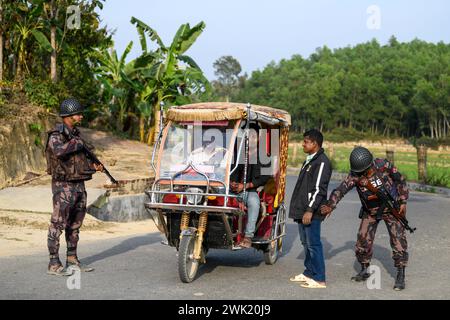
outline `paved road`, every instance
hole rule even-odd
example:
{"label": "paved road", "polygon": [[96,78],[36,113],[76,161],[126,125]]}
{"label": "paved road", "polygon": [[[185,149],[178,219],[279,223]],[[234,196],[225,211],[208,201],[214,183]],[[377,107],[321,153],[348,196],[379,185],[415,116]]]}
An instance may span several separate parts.
{"label": "paved road", "polygon": [[[41,254],[4,258],[0,259],[0,299],[214,299],[446,299],[450,299],[450,274],[447,269],[450,262],[450,198],[429,194],[411,193],[408,215],[412,225],[417,226],[418,232],[409,236],[410,254],[410,266],[407,270],[407,289],[402,292],[392,291],[395,272],[393,265],[386,227],[380,224],[375,244],[373,263],[381,268],[381,289],[368,289],[365,283],[354,283],[349,280],[356,268],[353,248],[359,221],[357,217],[359,206],[356,192],[351,191],[323,227],[323,239],[327,268],[328,286],[327,290],[309,290],[288,281],[289,277],[302,271],[304,256],[300,247],[296,225],[290,221],[287,227],[288,234],[284,242],[283,255],[274,266],[264,265],[262,253],[251,249],[234,252],[222,250],[209,250],[207,262],[199,272],[198,278],[192,284],[182,284],[178,277],[175,249],[160,244],[162,237],[158,234],[149,234],[98,242],[86,247],[81,240],[80,256],[88,263],[96,267],[96,272],[81,274],[80,289],[68,290],[67,279],[45,275],[47,256],[44,250]],[[292,191],[296,177],[288,177],[288,194]]]}

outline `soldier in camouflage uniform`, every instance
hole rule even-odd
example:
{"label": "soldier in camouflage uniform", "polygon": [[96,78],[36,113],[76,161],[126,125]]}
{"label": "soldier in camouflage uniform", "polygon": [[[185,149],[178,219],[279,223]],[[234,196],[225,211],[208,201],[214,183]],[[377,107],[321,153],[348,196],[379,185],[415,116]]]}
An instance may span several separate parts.
{"label": "soldier in camouflage uniform", "polygon": [[352,277],[353,281],[363,281],[369,278],[370,274],[367,272],[373,252],[373,243],[377,227],[380,220],[384,220],[389,233],[394,263],[397,269],[397,275],[394,287],[395,290],[403,290],[405,287],[405,269],[408,259],[406,232],[403,226],[390,212],[371,191],[364,187],[363,179],[368,182],[377,187],[383,184],[385,188],[400,204],[400,215],[405,216],[406,212],[406,204],[409,193],[405,179],[390,162],[384,159],[374,159],[371,153],[366,148],[360,147],[356,147],[352,152],[350,156],[351,172],[339,186],[332,192],[326,205],[321,207],[321,214],[328,215],[335,209],[337,204],[344,196],[347,192],[356,186],[362,205],[359,217],[361,220],[355,247],[356,258],[361,265],[361,270],[356,276]]}
{"label": "soldier in camouflage uniform", "polygon": [[[81,123],[83,108],[76,99],[68,99],[63,101],[60,107],[60,114],[64,123],[57,124],[55,128],[48,132],[48,138],[46,146],[47,172],[52,176],[53,210],[48,233],[48,245],[50,260],[47,273],[55,275],[69,275],[68,267],[77,268],[82,271],[92,271],[94,270],[81,264],[77,256],[77,247],[80,229],[86,213],[86,204],[87,196],[84,181],[89,180],[96,171],[103,171],[103,167],[95,164],[83,153],[84,148],[93,148],[80,138],[80,131],[75,127]],[[59,259],[60,237],[64,229],[67,246],[67,251],[66,270]]]}

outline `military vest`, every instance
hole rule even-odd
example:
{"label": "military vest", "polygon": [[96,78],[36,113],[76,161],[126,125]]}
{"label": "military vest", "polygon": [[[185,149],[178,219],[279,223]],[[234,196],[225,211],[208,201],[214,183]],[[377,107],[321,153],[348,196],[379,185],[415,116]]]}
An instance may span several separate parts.
{"label": "military vest", "polygon": [[[60,135],[61,139],[64,143],[68,142],[72,138],[68,135],[68,131],[63,124],[59,124],[52,130],[48,131],[48,137],[45,152],[47,163],[47,173],[51,175],[54,181],[62,181],[73,182],[90,180],[95,171],[92,167],[92,162],[83,151],[75,152],[63,157],[57,157],[49,146],[49,141],[52,135]],[[78,134],[77,129],[74,133]]]}
{"label": "military vest", "polygon": [[[385,163],[375,163],[375,173],[372,177],[368,178],[368,182],[372,184],[373,186],[377,188],[383,185],[387,188],[387,190],[395,200],[398,196],[397,188],[393,180],[387,175],[382,175],[381,169]],[[357,191],[366,209],[379,208],[383,204],[380,199],[376,198],[372,192],[366,188],[362,188],[358,186]]]}

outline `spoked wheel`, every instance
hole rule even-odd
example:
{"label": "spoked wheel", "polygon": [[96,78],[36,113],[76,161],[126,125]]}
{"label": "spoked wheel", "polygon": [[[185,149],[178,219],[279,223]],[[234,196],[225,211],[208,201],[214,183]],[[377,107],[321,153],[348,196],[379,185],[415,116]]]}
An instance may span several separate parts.
{"label": "spoked wheel", "polygon": [[268,244],[266,249],[264,253],[264,259],[266,264],[271,265],[275,264],[279,256],[280,250],[281,252],[282,242],[282,237],[278,239],[273,241],[269,244]]}
{"label": "spoked wheel", "polygon": [[[264,251],[264,255],[265,263],[269,265],[275,264],[282,250],[282,236],[268,244],[266,250]],[[274,220],[272,232],[272,237],[276,237],[285,233],[285,209],[284,205],[281,205],[276,219],[279,219],[277,224]]]}
{"label": "spoked wheel", "polygon": [[193,257],[194,253],[195,237],[194,235],[184,235],[181,240],[179,247],[178,258],[178,268],[179,274],[181,281],[185,283],[189,283],[193,281],[197,273],[200,261],[194,259]]}

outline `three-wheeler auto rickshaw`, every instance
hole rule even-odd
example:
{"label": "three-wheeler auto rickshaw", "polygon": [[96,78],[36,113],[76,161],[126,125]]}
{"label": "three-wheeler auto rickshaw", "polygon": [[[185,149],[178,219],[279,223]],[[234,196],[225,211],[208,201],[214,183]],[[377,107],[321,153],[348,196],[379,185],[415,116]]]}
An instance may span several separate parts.
{"label": "three-wheeler auto rickshaw", "polygon": [[[261,205],[252,247],[263,252],[265,264],[275,264],[282,249],[282,240],[286,231],[285,181],[288,150],[288,135],[290,123],[290,115],[286,111],[269,107],[246,104],[222,102],[209,102],[170,107],[161,119],[160,131],[154,146],[151,164],[155,172],[155,180],[150,189],[145,191],[148,196],[144,206],[149,211],[157,227],[166,236],[168,245],[178,249],[178,270],[182,282],[188,283],[194,280],[200,264],[206,263],[206,255],[209,249],[221,249],[238,250],[243,248],[238,245],[243,238],[247,218],[245,202],[246,190],[238,194],[234,193],[230,187],[230,177],[240,164],[244,166],[243,184],[247,178],[246,171],[252,160],[249,153],[249,147],[257,148],[259,163],[264,163],[262,174],[270,176],[266,184],[257,189]],[[260,128],[257,132],[257,146],[250,146],[251,127],[256,125]]]}

